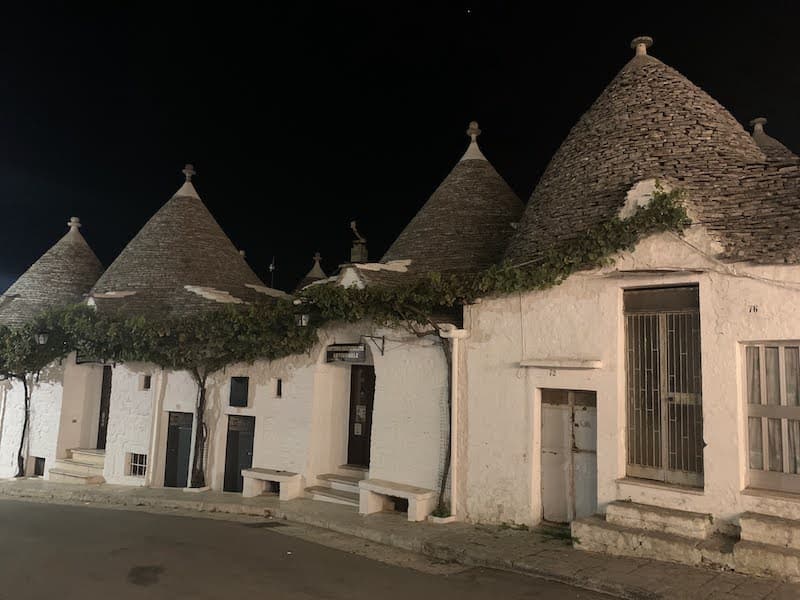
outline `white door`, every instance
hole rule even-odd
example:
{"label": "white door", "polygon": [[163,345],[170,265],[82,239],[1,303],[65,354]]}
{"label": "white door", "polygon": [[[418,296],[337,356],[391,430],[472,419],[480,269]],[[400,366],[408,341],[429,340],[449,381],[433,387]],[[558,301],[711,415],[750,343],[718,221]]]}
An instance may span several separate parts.
{"label": "white door", "polygon": [[595,392],[565,390],[543,389],[541,417],[542,425],[541,469],[543,514],[545,520],[556,522],[566,522],[596,513],[597,504],[596,427],[596,396]]}

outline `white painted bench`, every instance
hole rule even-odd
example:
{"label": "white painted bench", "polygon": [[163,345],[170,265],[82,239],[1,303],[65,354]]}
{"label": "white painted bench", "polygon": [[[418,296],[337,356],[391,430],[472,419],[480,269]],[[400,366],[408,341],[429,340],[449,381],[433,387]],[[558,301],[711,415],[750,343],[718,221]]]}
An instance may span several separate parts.
{"label": "white painted bench", "polygon": [[393,505],[390,497],[400,497],[408,500],[408,521],[423,521],[435,510],[437,499],[437,491],[379,479],[366,479],[359,482],[359,513],[366,515],[393,509]]}
{"label": "white painted bench", "polygon": [[301,497],[303,488],[303,477],[297,473],[286,471],[261,468],[251,468],[249,469],[243,469],[241,473],[243,478],[243,489],[242,493],[243,497],[254,497],[263,494],[266,488],[267,483],[278,483],[279,487],[279,499],[283,501]]}

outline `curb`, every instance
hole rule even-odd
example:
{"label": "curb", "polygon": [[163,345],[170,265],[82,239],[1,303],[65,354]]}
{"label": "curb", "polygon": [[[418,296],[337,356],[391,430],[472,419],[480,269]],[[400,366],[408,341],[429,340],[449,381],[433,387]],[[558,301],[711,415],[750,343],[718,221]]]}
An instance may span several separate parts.
{"label": "curb", "polygon": [[234,503],[205,502],[196,500],[173,500],[109,494],[98,497],[97,490],[65,489],[56,492],[44,490],[15,489],[11,486],[0,486],[0,498],[17,500],[42,501],[57,504],[89,504],[99,507],[126,507],[180,510],[198,512],[231,514],[280,519],[328,530],[413,552],[437,560],[456,563],[471,567],[481,567],[518,573],[602,593],[610,594],[628,600],[656,600],[665,596],[636,587],[589,576],[572,575],[556,572],[512,559],[503,559],[489,556],[468,546],[458,549],[445,544],[421,540],[417,538],[382,532],[371,528],[345,526],[332,521],[284,510]]}

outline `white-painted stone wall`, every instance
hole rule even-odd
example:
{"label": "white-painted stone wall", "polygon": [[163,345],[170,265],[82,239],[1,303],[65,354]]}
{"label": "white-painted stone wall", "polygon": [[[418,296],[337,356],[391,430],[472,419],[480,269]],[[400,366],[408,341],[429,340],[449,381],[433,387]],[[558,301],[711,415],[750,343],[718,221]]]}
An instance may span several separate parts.
{"label": "white-painted stone wall", "polygon": [[370,477],[431,489],[438,489],[449,435],[449,414],[447,408],[447,365],[437,337],[431,336],[420,339],[402,330],[380,332],[386,336],[385,352],[383,356],[373,347],[372,352],[376,374],[376,384],[371,443]]}
{"label": "white-painted stone wall", "polygon": [[[97,414],[92,412],[93,405],[99,405],[99,392],[101,368],[95,365],[75,365],[75,354],[71,355],[53,363],[41,371],[32,388],[29,429],[24,451],[26,458],[26,474],[34,474],[34,457],[45,457],[45,479],[56,459],[65,457],[66,449],[90,445],[93,418],[96,437]],[[24,392],[22,383],[15,380],[0,382],[0,477],[12,477],[16,474],[17,454],[24,418]]]}
{"label": "white-painted stone wall", "polygon": [[[223,489],[228,418],[231,414],[255,416],[253,466],[302,473],[308,486],[318,483],[316,476],[337,471],[347,458],[350,379],[350,365],[343,363],[325,363],[325,349],[329,344],[358,342],[362,334],[386,335],[385,356],[372,345],[368,353],[377,373],[373,419],[370,476],[400,483],[437,489],[449,430],[446,399],[446,365],[436,338],[419,338],[405,331],[374,331],[366,324],[333,327],[320,332],[321,340],[310,353],[278,360],[233,365],[211,376],[208,380],[206,421],[208,426],[207,483],[214,489]],[[114,368],[105,469],[108,483],[163,486],[168,414],[172,411],[194,413],[198,387],[187,372],[163,372],[151,365],[124,365]],[[248,407],[230,407],[230,378],[240,376],[249,378]],[[149,479],[126,476],[127,453],[148,453]],[[151,391],[141,391],[141,381],[144,374],[152,374]],[[276,379],[282,379],[282,397],[276,397]]]}
{"label": "white-painted stone wall", "polygon": [[104,475],[106,482],[116,484],[145,485],[145,477],[128,476],[128,453],[149,454],[152,428],[154,390],[152,384],[150,390],[142,390],[142,376],[153,372],[147,365],[127,364],[114,367],[113,372],[104,468]]}
{"label": "white-painted stone wall", "polygon": [[[467,517],[474,521],[536,523],[541,519],[540,436],[540,388],[591,389],[597,392],[598,422],[598,498],[601,510],[611,500],[624,499],[673,508],[712,513],[721,529],[727,529],[742,511],[751,510],[800,519],[800,502],[792,498],[753,496],[741,493],[746,486],[746,408],[743,394],[741,341],[761,340],[800,340],[800,266],[726,265],[712,258],[717,249],[699,228],[692,228],[683,240],[672,234],[655,235],[640,243],[633,253],[623,253],[612,267],[574,275],[561,285],[549,290],[482,300],[465,311],[465,326],[471,333],[465,345],[466,358],[465,387],[468,391],[462,418],[466,440],[460,472],[465,479]],[[623,298],[624,288],[699,283],[702,339],[705,486],[702,490],[676,489],[624,482],[626,465],[625,445],[626,433]],[[521,368],[522,360],[544,358],[601,359],[602,368],[585,370]]]}

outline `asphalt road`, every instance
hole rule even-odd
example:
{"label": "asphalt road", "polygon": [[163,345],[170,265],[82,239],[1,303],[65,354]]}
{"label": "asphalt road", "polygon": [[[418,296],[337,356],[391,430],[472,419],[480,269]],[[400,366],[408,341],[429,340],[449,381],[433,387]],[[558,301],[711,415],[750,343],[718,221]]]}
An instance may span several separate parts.
{"label": "asphalt road", "polygon": [[373,600],[478,599],[514,600],[553,599],[609,600],[608,596],[514,574],[435,563],[409,553],[318,530],[253,519],[230,521],[83,507],[0,501],[0,598],[4,600],[56,600],[199,599]]}

